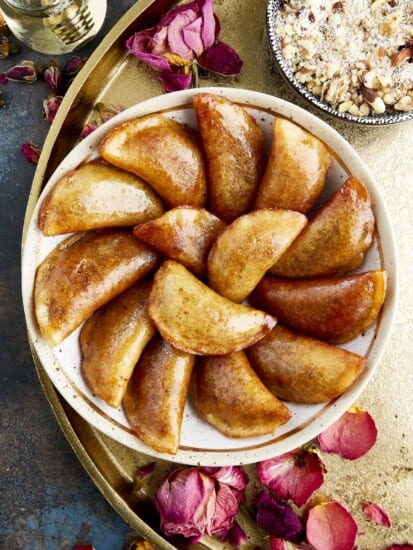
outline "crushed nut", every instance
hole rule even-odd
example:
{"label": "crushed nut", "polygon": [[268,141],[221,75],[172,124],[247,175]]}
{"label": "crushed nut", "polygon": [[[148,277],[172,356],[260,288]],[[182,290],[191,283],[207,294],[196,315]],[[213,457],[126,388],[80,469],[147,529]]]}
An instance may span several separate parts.
{"label": "crushed nut", "polygon": [[409,0],[348,0],[339,2],[332,0],[289,0],[283,3],[274,22],[276,33],[280,38],[282,54],[298,80],[316,96],[341,112],[347,112],[360,116],[379,114],[389,111],[413,111],[413,2]]}

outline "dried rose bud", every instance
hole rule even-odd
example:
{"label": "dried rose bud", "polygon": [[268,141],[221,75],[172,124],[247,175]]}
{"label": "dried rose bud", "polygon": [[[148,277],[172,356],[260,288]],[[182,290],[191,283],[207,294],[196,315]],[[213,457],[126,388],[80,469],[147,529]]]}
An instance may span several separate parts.
{"label": "dried rose bud", "polygon": [[50,96],[43,101],[44,117],[45,121],[51,124],[55,117],[59,108],[63,98],[62,96]]}
{"label": "dried rose bud", "polygon": [[41,148],[31,143],[24,143],[21,147],[21,151],[28,161],[33,164],[37,164],[40,156],[41,150]]}
{"label": "dried rose bud", "polygon": [[85,60],[78,56],[73,56],[65,63],[62,69],[62,73],[67,77],[72,77],[76,75],[80,70],[83,67]]}
{"label": "dried rose bud", "polygon": [[120,105],[109,104],[107,103],[99,102],[94,107],[100,118],[103,123],[110,119],[117,114],[123,111],[124,107]]}
{"label": "dried rose bud", "polygon": [[97,129],[99,125],[95,122],[94,122],[84,125],[81,131],[80,137],[83,139],[85,138],[92,133]]}
{"label": "dried rose bud", "polygon": [[62,91],[63,77],[62,71],[58,68],[56,64],[52,63],[43,71],[43,77],[46,82],[50,88],[53,94],[58,94]]}
{"label": "dried rose bud", "polygon": [[73,550],[96,550],[94,546],[95,545],[89,544],[80,544],[73,547]]}
{"label": "dried rose bud", "polygon": [[35,66],[33,62],[25,60],[19,64],[15,65],[5,72],[0,74],[0,83],[4,83],[8,80],[32,83],[37,80],[37,71]]}
{"label": "dried rose bud", "polygon": [[8,37],[4,34],[0,34],[0,59],[4,59],[8,57],[9,53],[9,41]]}

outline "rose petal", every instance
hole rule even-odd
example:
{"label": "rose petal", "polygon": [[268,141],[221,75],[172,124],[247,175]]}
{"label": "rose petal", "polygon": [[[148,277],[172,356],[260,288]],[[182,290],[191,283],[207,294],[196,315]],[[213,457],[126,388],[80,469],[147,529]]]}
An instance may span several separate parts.
{"label": "rose petal", "polygon": [[190,9],[188,9],[178,14],[168,25],[168,42],[171,53],[172,52],[179,55],[185,59],[193,59],[194,53],[190,47],[186,43],[183,36],[183,29],[197,19],[197,11]]}
{"label": "rose petal", "polygon": [[199,4],[202,14],[202,22],[203,20],[202,28],[201,37],[204,48],[205,51],[212,47],[216,40],[218,36],[220,28],[217,24],[217,19],[214,13],[213,4],[213,0],[206,0],[204,1],[200,0]]}
{"label": "rose petal", "polygon": [[41,148],[31,143],[24,143],[21,147],[21,151],[28,161],[33,164],[37,164],[41,153]]}
{"label": "rose petal", "polygon": [[165,92],[169,92],[186,89],[190,87],[192,79],[192,74],[191,70],[188,74],[182,74],[174,73],[170,71],[162,71],[159,75],[161,81],[163,85]]}
{"label": "rose petal", "polygon": [[218,483],[218,487],[216,493],[215,509],[212,518],[210,530],[210,534],[214,534],[219,538],[225,538],[233,523],[233,520],[238,511],[238,501],[234,493],[229,486],[223,483]]}
{"label": "rose petal", "polygon": [[308,548],[303,546],[299,544],[298,545],[284,539],[278,538],[271,535],[269,539],[270,550],[308,550]]}
{"label": "rose petal", "polygon": [[338,420],[318,436],[318,440],[321,450],[326,452],[335,453],[346,459],[354,460],[362,456],[368,452],[376,442],[377,436],[377,429],[373,419],[368,412],[355,408],[351,408]]}
{"label": "rose petal", "polygon": [[152,30],[148,30],[146,31],[142,31],[133,35],[127,40],[126,45],[129,51],[136,57],[157,71],[169,71],[169,65],[168,61],[159,55],[150,53],[150,41],[152,37]]}
{"label": "rose petal", "polygon": [[160,514],[161,522],[161,528],[166,535],[180,534],[186,537],[196,537],[211,533],[209,531],[215,507],[215,481],[195,468],[183,468],[170,474],[159,488],[155,496],[155,505]]}
{"label": "rose petal", "polygon": [[261,484],[276,492],[277,496],[286,499],[291,499],[298,506],[305,504],[313,492],[321,486],[323,482],[323,473],[327,470],[317,453],[311,450],[298,449],[276,457],[261,462],[256,465],[258,478]]}
{"label": "rose petal", "polygon": [[226,75],[234,75],[239,73],[242,67],[243,63],[240,57],[229,45],[222,42],[219,42],[207,50],[197,59],[201,67],[209,71]]}
{"label": "rose petal", "polygon": [[286,539],[293,542],[299,542],[303,539],[304,531],[301,521],[297,515],[287,503],[277,500],[268,493],[264,491],[259,494],[255,504],[257,511],[256,519],[258,527],[280,538]]}
{"label": "rose petal", "polygon": [[201,37],[202,18],[198,18],[182,30],[183,38],[185,42],[188,46],[195,54],[197,56],[201,55],[204,50],[204,46]]}
{"label": "rose petal", "polygon": [[369,502],[364,505],[363,510],[364,513],[369,520],[386,527],[391,527],[391,521],[388,515],[382,508],[375,504]]}
{"label": "rose petal", "polygon": [[248,477],[244,470],[239,466],[226,466],[228,467],[213,468],[215,467],[203,468],[203,470],[216,480],[229,486],[235,493],[239,502],[243,502],[245,489],[248,482]]}
{"label": "rose petal", "polygon": [[232,526],[228,532],[226,537],[226,541],[233,547],[238,548],[248,542],[248,537],[245,532],[238,523],[239,522],[234,521]]}
{"label": "rose petal", "polygon": [[330,501],[317,505],[309,510],[306,526],[307,538],[316,550],[352,550],[354,546],[357,533],[357,525],[350,513],[339,503],[334,501]]}

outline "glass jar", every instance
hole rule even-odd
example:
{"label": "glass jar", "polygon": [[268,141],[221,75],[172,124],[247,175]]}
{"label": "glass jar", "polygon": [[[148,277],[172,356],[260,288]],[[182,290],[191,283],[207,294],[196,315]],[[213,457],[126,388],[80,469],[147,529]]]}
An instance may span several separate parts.
{"label": "glass jar", "polygon": [[106,0],[0,0],[0,9],[10,30],[19,40],[32,49],[47,54],[62,54],[69,53],[81,47],[96,36],[105,19],[107,4]]}

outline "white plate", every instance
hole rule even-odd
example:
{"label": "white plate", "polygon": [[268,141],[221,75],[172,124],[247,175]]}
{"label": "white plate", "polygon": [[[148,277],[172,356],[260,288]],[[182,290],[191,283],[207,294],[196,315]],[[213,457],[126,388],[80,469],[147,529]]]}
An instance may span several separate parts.
{"label": "white plate", "polygon": [[388,293],[378,321],[363,334],[346,345],[347,349],[366,356],[367,366],[351,388],[334,401],[319,405],[287,404],[293,414],[290,421],[271,435],[242,439],[234,439],[224,436],[199,417],[188,400],[185,411],[179,451],[175,456],[158,453],[143,443],[131,430],[122,409],[113,409],[94,396],[83,380],[80,366],[79,329],[70,335],[61,345],[52,348],[41,335],[34,315],[33,290],[36,268],[46,256],[66,236],[46,237],[39,231],[37,222],[39,207],[45,195],[62,175],[86,160],[97,156],[96,147],[104,135],[117,124],[131,118],[161,111],[167,116],[196,128],[196,123],[191,98],[199,89],[171,93],[142,102],[124,111],[103,125],[76,146],[60,164],[42,192],[29,225],[22,258],[22,292],[28,331],[37,353],[52,383],[69,404],[89,423],[107,435],[128,447],[149,455],[187,464],[224,465],[256,462],[288,451],[309,441],[342,415],[356,400],[377,368],[388,337],[395,308],[397,283],[394,239],[388,216],[377,186],[364,164],[352,147],[334,130],[315,116],[294,105],[269,95],[246,90],[227,88],[205,88],[201,90],[222,95],[231,100],[245,105],[263,129],[269,148],[271,142],[273,117],[275,113],[291,119],[327,143],[340,161],[334,160],[327,178],[326,191],[329,195],[340,186],[350,173],[365,183],[370,193],[377,224],[376,237],[360,271],[385,268],[388,275]]}

